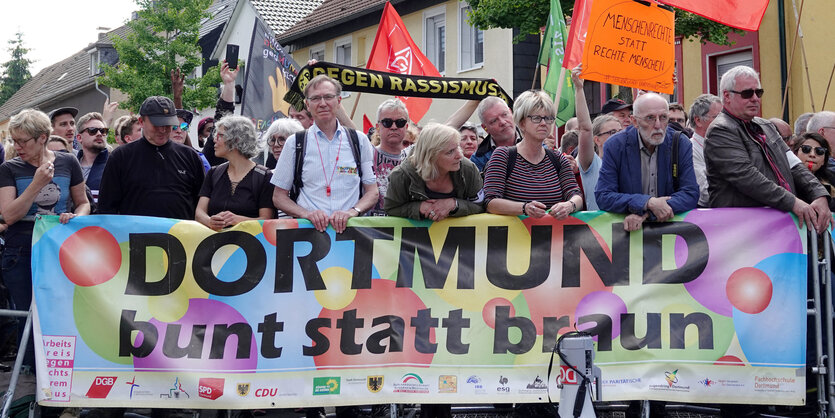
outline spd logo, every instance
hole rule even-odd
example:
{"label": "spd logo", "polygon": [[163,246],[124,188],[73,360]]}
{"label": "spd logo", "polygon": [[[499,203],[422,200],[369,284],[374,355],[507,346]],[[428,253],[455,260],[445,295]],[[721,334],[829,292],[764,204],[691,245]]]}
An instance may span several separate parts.
{"label": "spd logo", "polygon": [[223,393],[225,378],[199,378],[198,393],[199,397],[208,399],[215,400],[222,396]]}
{"label": "spd logo", "polygon": [[118,377],[112,376],[97,376],[94,380],[86,394],[86,398],[106,398],[114,385]]}
{"label": "spd logo", "polygon": [[578,378],[577,374],[574,370],[567,366],[561,365],[560,370],[559,376],[557,380],[557,384],[570,384],[574,385],[578,384]]}

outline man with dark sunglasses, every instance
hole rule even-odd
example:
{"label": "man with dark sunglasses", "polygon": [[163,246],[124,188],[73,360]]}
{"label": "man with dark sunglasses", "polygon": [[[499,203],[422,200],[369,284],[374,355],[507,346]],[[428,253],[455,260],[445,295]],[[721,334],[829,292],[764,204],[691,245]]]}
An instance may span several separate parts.
{"label": "man with dark sunglasses", "polygon": [[401,100],[394,98],[385,100],[378,108],[376,129],[380,142],[374,151],[374,172],[376,176],[379,193],[378,202],[370,212],[371,215],[380,216],[386,216],[383,206],[385,194],[387,190],[389,174],[401,163],[404,138],[409,127],[409,117],[407,108]]}
{"label": "man with dark sunglasses", "polygon": [[107,127],[101,114],[97,112],[91,112],[81,116],[78,120],[77,127],[78,131],[77,138],[80,148],[77,154],[77,157],[81,165],[83,175],[87,185],[92,193],[93,201],[97,202],[102,175],[109,156],[109,151],[107,147],[107,138],[109,130]]}
{"label": "man with dark sunglasses", "polygon": [[802,165],[783,140],[773,123],[759,117],[763,92],[757,72],[746,66],[737,66],[725,73],[720,82],[723,109],[708,128],[704,151],[709,189],[709,206],[714,207],[750,207],[767,206],[793,213],[811,229],[822,231],[832,221],[828,203],[829,194],[811,172]]}

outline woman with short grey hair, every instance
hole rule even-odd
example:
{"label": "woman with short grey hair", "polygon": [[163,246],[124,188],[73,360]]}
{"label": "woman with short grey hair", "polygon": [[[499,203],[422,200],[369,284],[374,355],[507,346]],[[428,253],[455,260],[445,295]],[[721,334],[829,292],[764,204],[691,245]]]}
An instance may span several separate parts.
{"label": "woman with short grey hair", "polygon": [[289,137],[298,132],[304,130],[303,126],[297,120],[290,118],[281,118],[273,122],[264,134],[265,141],[267,145],[267,149],[277,161],[283,149],[284,144]]}
{"label": "woman with short grey hair", "polygon": [[228,161],[210,169],[204,180],[195,214],[195,220],[214,230],[218,230],[235,225],[243,221],[258,219],[270,219],[274,217],[275,211],[272,202],[273,187],[269,180],[272,175],[269,169],[250,160],[259,151],[254,123],[248,118],[239,116],[228,116],[216,123],[214,146],[215,155]]}

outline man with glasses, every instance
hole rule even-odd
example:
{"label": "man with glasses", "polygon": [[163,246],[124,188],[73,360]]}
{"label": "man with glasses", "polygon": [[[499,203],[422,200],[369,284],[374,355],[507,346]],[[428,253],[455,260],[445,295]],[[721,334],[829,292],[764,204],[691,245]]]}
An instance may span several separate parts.
{"label": "man with glasses", "polygon": [[92,193],[93,201],[97,202],[102,175],[109,155],[107,147],[107,137],[109,130],[106,126],[102,115],[97,112],[90,112],[80,117],[77,124],[78,130],[77,139],[80,145],[77,157],[81,165],[83,176],[87,185]]}
{"label": "man with glasses", "polygon": [[304,89],[306,107],[311,113],[314,123],[310,128],[287,139],[271,180],[275,187],[273,201],[276,208],[293,217],[308,219],[318,231],[324,232],[330,224],[337,233],[343,233],[349,218],[361,215],[374,207],[378,200],[379,193],[372,165],[373,149],[365,134],[343,126],[336,117],[341,103],[341,83],[324,75],[319,75],[310,80]]}
{"label": "man with glasses", "polygon": [[693,163],[695,175],[699,186],[700,192],[698,207],[708,207],[708,185],[704,155],[705,139],[706,132],[711,123],[718,115],[722,109],[722,102],[719,97],[711,94],[702,94],[696,98],[690,108],[690,117],[693,134],[690,139],[692,145]]}
{"label": "man with glasses", "polygon": [[796,214],[800,221],[820,232],[830,223],[831,217],[828,202],[829,194],[811,172],[801,164],[794,164],[788,155],[790,151],[773,124],[759,117],[763,92],[757,72],[746,66],[737,66],[725,73],[720,81],[723,109],[708,128],[704,151],[709,189],[709,203],[711,207],[751,207],[768,206]]}
{"label": "man with glasses", "polygon": [[114,150],[107,161],[102,178],[99,197],[99,213],[164,217],[178,219],[194,219],[198,194],[204,179],[203,163],[193,148],[169,140],[172,127],[180,124],[174,104],[168,97],[153,96],[146,99],[141,106],[139,121],[143,129],[143,136],[135,141],[121,146]]}
{"label": "man with glasses", "polygon": [[639,229],[645,220],[664,222],[672,219],[674,215],[696,208],[699,192],[693,169],[692,147],[686,136],[668,126],[668,101],[657,93],[646,93],[638,98],[633,105],[632,126],[614,135],[606,142],[598,181],[595,191],[596,200],[601,210],[626,214],[624,229],[629,232]]}
{"label": "man with glasses", "polygon": [[385,100],[378,108],[376,129],[380,139],[380,144],[375,148],[373,165],[379,192],[378,202],[369,213],[375,216],[386,216],[383,207],[383,203],[388,184],[388,179],[390,172],[401,163],[404,146],[404,139],[409,128],[409,120],[408,111],[404,103],[397,98]]}

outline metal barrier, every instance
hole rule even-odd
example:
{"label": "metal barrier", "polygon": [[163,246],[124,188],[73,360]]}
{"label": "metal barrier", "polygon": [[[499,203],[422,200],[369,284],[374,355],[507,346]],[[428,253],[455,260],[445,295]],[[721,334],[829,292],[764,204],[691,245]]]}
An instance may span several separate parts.
{"label": "metal barrier", "polygon": [[0,309],[0,316],[13,317],[19,318],[24,317],[26,318],[23,334],[19,345],[12,372],[8,388],[2,399],[2,410],[0,410],[0,417],[7,418],[10,407],[14,399],[14,395],[25,352],[27,348],[30,333],[32,332],[32,312],[31,305],[29,311],[24,311]]}

